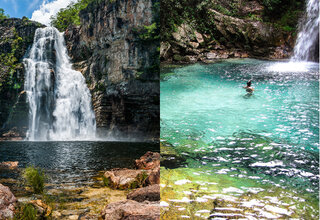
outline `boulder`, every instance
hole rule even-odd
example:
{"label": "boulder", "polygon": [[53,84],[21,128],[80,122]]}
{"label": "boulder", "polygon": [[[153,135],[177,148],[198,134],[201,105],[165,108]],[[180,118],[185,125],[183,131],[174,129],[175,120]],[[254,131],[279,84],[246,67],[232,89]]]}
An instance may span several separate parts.
{"label": "boulder", "polygon": [[148,152],[144,154],[144,155],[140,157],[140,159],[135,160],[135,166],[139,169],[143,169],[148,170],[153,169],[157,167],[160,167],[160,153],[156,152],[152,152],[148,151]]}
{"label": "boulder", "polygon": [[17,200],[13,194],[8,187],[4,186],[5,185],[0,184],[0,219],[10,219],[14,217],[14,213],[17,202]]}
{"label": "boulder", "polygon": [[102,212],[102,219],[108,220],[112,219],[113,220],[159,220],[160,218],[160,207],[159,203],[153,202],[145,202],[141,203],[131,200],[126,200],[128,201],[124,201],[108,204]]}
{"label": "boulder", "polygon": [[160,199],[160,188],[159,184],[155,184],[149,186],[137,189],[127,195],[127,199],[134,200],[138,202],[142,202],[146,200],[151,201],[159,201]]}
{"label": "boulder", "polygon": [[104,177],[104,181],[105,185],[110,187],[114,189],[131,189],[139,187],[146,185],[146,180],[150,174],[152,170],[144,170],[124,169],[113,169],[105,172]]}

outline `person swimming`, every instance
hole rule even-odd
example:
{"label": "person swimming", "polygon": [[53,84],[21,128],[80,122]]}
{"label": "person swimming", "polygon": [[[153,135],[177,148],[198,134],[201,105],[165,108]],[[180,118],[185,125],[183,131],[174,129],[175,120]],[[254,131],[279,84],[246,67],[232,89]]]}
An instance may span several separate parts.
{"label": "person swimming", "polygon": [[247,86],[246,86],[242,88],[246,89],[246,93],[247,92],[250,94],[252,94],[254,90],[253,86],[252,88],[251,85],[251,81],[250,79],[247,83]]}

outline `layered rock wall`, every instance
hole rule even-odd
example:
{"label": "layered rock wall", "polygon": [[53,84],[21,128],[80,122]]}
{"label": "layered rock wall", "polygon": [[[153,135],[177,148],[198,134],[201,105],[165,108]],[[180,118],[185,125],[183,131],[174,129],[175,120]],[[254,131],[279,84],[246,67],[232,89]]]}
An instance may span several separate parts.
{"label": "layered rock wall", "polygon": [[147,138],[159,138],[159,71],[156,67],[159,62],[159,40],[155,39],[142,39],[140,31],[154,23],[154,10],[155,4],[159,1],[149,0],[119,0],[113,1],[105,0],[91,2],[87,8],[80,12],[80,17],[81,23],[80,27],[70,27],[66,30],[65,35],[68,50],[74,64],[74,68],[82,72],[86,79],[87,83],[92,95],[92,101],[97,123],[98,131],[101,137],[111,136]]}

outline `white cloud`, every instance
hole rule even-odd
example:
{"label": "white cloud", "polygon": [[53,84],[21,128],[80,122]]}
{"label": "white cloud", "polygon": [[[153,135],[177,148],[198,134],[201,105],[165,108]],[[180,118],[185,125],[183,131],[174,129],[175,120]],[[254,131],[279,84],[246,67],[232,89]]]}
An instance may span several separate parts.
{"label": "white cloud", "polygon": [[32,14],[31,20],[37,21],[48,26],[50,26],[50,17],[56,15],[59,10],[68,6],[71,2],[75,2],[79,0],[55,0],[51,2],[46,1],[48,0],[43,0],[42,4],[40,7],[40,9],[34,11]]}

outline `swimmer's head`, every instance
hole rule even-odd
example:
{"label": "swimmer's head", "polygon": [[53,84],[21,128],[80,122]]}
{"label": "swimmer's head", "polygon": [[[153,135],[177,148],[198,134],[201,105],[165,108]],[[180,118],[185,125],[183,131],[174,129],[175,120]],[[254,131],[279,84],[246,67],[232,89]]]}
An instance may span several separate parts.
{"label": "swimmer's head", "polygon": [[251,81],[250,79],[247,83],[247,87],[251,87]]}

